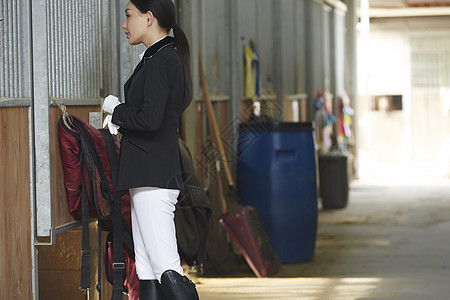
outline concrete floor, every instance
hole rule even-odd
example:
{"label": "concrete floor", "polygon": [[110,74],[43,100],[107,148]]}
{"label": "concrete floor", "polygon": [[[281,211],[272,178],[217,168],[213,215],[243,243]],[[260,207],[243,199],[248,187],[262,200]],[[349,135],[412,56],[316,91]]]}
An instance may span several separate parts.
{"label": "concrete floor", "polygon": [[319,211],[319,225],[315,257],[311,263],[283,265],[281,270],[275,277],[258,279],[250,273],[237,273],[227,278],[195,278],[201,300],[244,299],[381,299],[428,299],[450,299],[450,182],[441,180],[432,182],[415,182],[396,184],[392,181],[386,182],[352,182],[348,207],[342,210]]}

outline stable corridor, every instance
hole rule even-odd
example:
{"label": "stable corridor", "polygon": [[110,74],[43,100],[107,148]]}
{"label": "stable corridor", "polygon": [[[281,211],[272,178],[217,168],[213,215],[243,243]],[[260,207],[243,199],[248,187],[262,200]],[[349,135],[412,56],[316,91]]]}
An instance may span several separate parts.
{"label": "stable corridor", "polygon": [[305,264],[283,265],[281,272],[276,277],[259,279],[250,274],[235,274],[228,278],[195,278],[201,299],[208,300],[237,299],[334,299],[395,299],[399,300],[422,299],[450,299],[450,181],[442,179],[424,179],[416,178],[415,180],[353,181],[351,185],[348,208],[340,210],[320,211],[316,253],[313,261]]}

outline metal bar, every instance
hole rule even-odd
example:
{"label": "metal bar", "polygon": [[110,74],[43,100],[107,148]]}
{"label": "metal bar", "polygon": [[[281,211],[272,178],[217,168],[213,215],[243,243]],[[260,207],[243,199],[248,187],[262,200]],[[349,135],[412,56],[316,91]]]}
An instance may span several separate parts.
{"label": "metal bar", "polygon": [[321,56],[322,63],[322,91],[327,92],[332,91],[330,86],[331,82],[331,58],[330,45],[331,41],[330,26],[330,21],[331,7],[325,4],[321,4],[321,45],[320,49],[322,49],[322,58]]}
{"label": "metal bar", "polygon": [[[210,97],[211,101],[215,102],[226,101],[230,101],[230,95],[210,95]],[[203,98],[200,96],[196,96],[194,100],[193,98],[193,101],[203,101]]]}
{"label": "metal bar", "polygon": [[[346,79],[345,88],[347,92],[350,99],[350,105],[356,109],[357,83],[356,52],[356,37],[357,35],[356,30],[357,16],[356,12],[357,4],[358,0],[348,0],[348,5],[349,9],[346,14],[346,45],[345,49],[346,53],[345,62],[346,63],[345,68],[346,71],[345,78]],[[357,138],[356,133],[353,137]],[[357,126],[355,126],[354,130],[356,130]],[[356,120],[354,124],[357,124]],[[357,118],[357,115],[354,116]]]}
{"label": "metal bar", "polygon": [[[201,21],[200,2],[199,0],[183,0],[178,2],[178,19],[177,21],[185,33],[188,40],[191,52],[191,73],[193,85],[192,87],[193,97],[192,102],[202,99],[200,92],[199,82],[200,83],[198,65],[198,49],[200,41],[200,30],[199,30]],[[183,135],[189,137],[193,137],[196,135],[195,126],[196,110],[193,102],[183,113]],[[195,139],[188,138],[186,141],[189,148],[193,150],[194,154],[200,149],[196,149]]]}
{"label": "metal bar", "polygon": [[[273,50],[273,70],[274,74],[273,78],[274,84],[274,88],[277,99],[277,104],[282,107],[283,95],[283,86],[284,88],[283,80],[284,76],[283,67],[283,59],[287,59],[283,56],[282,34],[282,30],[273,30],[273,42],[272,46]],[[281,2],[276,0],[272,0],[273,24],[274,28],[281,28],[282,24]]]}
{"label": "metal bar", "polygon": [[[117,62],[119,62],[120,49],[120,35],[122,32],[121,25],[122,23],[120,18],[124,15],[118,13],[121,7],[117,1],[112,1],[112,4],[108,5],[109,11],[105,9],[105,11],[109,18],[108,20],[109,24],[110,32],[104,35],[106,39],[106,44],[105,48],[109,48],[110,54],[108,64],[109,68],[103,69],[109,77],[108,93],[115,95],[120,96],[123,89],[122,84],[120,80],[120,73],[121,65]],[[119,42],[109,44],[110,42],[115,40]]]}
{"label": "metal bar", "polygon": [[[8,0],[6,3],[7,14],[8,20],[8,32],[6,33],[7,39],[7,43],[6,48],[13,49],[12,40],[13,42],[14,30],[13,22],[14,18],[13,10],[10,6],[12,5],[11,4]],[[14,74],[13,67],[14,61],[13,63],[13,58],[9,53],[5,53],[5,65],[9,76],[13,74]],[[13,84],[11,80],[8,85],[4,87],[7,91],[7,94],[10,95],[15,96],[14,89],[12,88]]]}
{"label": "metal bar", "polygon": [[[19,59],[18,63],[21,69],[21,77],[23,81],[21,87],[20,94],[18,98],[31,98],[31,49],[31,44],[30,40],[31,29],[30,18],[20,18],[23,19],[21,23],[20,35],[22,36],[20,48],[19,47],[18,51],[23,53],[21,54],[22,58]],[[30,4],[26,1],[20,1],[19,14],[23,15],[24,10],[30,12]],[[31,18],[31,13],[28,14]],[[25,64],[24,61],[28,61]]]}
{"label": "metal bar", "polygon": [[[50,95],[54,95],[53,86],[57,84],[55,80],[54,68],[49,68],[48,73],[49,71],[49,75],[50,82],[54,82],[52,87],[49,88],[51,89],[49,92]],[[52,11],[51,6],[52,6],[54,2],[50,1],[47,7],[47,11],[48,19],[49,23],[52,24],[52,19],[53,15],[48,11]],[[55,45],[55,47],[57,47],[58,43],[55,44],[55,40],[53,35],[54,31],[51,31],[48,35],[48,41],[49,45]],[[50,49],[49,57],[49,61],[51,62],[55,61],[55,60],[54,56],[57,51],[52,51],[50,47],[49,47]]]}
{"label": "metal bar", "polygon": [[[1,2],[1,8],[0,25],[0,49],[5,49],[4,42],[5,38],[4,37],[4,33],[6,24],[5,24],[3,15],[5,10],[3,2]],[[0,67],[0,96],[5,96],[5,76],[6,68],[2,67],[1,69]],[[3,50],[1,50],[0,53],[0,65],[4,66],[5,64],[5,55]]]}
{"label": "metal bar", "polygon": [[18,106],[16,107],[31,106],[32,104],[32,102],[30,98],[26,98],[22,99],[4,99],[6,100],[0,99],[0,107],[9,107]]}
{"label": "metal bar", "polygon": [[102,28],[102,14],[103,10],[102,9],[101,0],[97,0],[96,2],[97,4],[97,8],[98,12],[97,17],[97,24],[98,32],[96,41],[98,50],[96,53],[95,60],[98,65],[96,65],[96,68],[98,68],[103,71],[98,72],[99,87],[99,90],[97,91],[98,95],[103,96],[102,90],[104,89],[104,80],[103,76],[104,72],[103,59],[103,54],[102,39],[103,35]]}
{"label": "metal bar", "polygon": [[[78,69],[73,64],[73,59],[79,57],[80,53],[75,52],[74,58],[69,58],[69,55],[74,55],[68,51],[69,44],[75,39],[79,36],[70,31],[70,25],[75,18],[74,14],[71,10],[69,1],[63,1],[59,2],[54,0],[55,4],[58,9],[57,18],[62,20],[61,28],[54,28],[54,30],[58,30],[60,33],[62,39],[58,41],[61,43],[62,50],[56,54],[60,57],[57,59],[61,62],[60,67],[60,75],[57,81],[60,81],[60,88],[55,95],[51,96],[58,97],[68,97],[68,93],[70,86],[67,75],[69,71],[67,70],[72,70],[76,71]],[[67,39],[64,37],[64,33],[68,34],[73,36],[73,38]],[[76,41],[76,49],[78,49],[81,41]],[[80,88],[75,87],[74,92],[76,96],[78,89]],[[68,12],[68,16],[64,16],[64,12]]]}
{"label": "metal bar", "polygon": [[57,106],[57,102],[63,103],[66,106],[83,106],[96,105],[100,105],[102,100],[101,98],[96,98],[88,99],[90,98],[85,99],[81,99],[77,98],[78,99],[66,98],[50,98],[50,105],[53,106]]}
{"label": "metal bar", "polygon": [[[19,51],[19,54],[18,52],[13,59],[14,63],[13,64],[13,71],[17,79],[13,81],[13,85],[12,86],[14,90],[15,95],[20,94],[22,90],[22,84],[21,67],[19,63],[17,62],[19,61],[21,56]],[[18,37],[20,34],[20,28],[21,22],[20,18],[16,18],[14,21],[14,28],[12,33],[14,38],[13,37],[12,42],[11,44],[16,51],[20,50],[19,41],[20,40]],[[14,15],[18,16],[19,14],[17,1],[13,1],[13,6],[12,10]]]}
{"label": "metal bar", "polygon": [[305,17],[306,39],[306,67],[305,74],[307,74],[305,82],[306,86],[305,92],[308,94],[307,116],[308,120],[313,120],[314,116],[314,98],[317,91],[323,90],[323,60],[322,53],[316,49],[323,49],[322,41],[323,37],[322,21],[323,17],[322,12],[322,1],[314,0],[314,1],[305,1]]}
{"label": "metal bar", "polygon": [[286,100],[291,100],[306,99],[308,95],[304,93],[300,93],[302,94],[294,94],[286,95]]}
{"label": "metal bar", "polygon": [[[56,237],[57,234],[60,234],[65,232],[76,228],[81,226],[82,225],[81,221],[74,221],[60,226],[54,227],[51,228],[50,233],[50,241],[48,242],[39,242],[35,241],[33,246],[50,246],[55,245]],[[91,218],[89,222],[96,221],[96,220]]]}
{"label": "metal bar", "polygon": [[35,178],[36,212],[36,232],[37,236],[50,236],[51,225],[52,223],[51,190],[50,145],[50,128],[48,76],[48,43],[47,5],[47,1],[31,1],[32,12],[32,36],[34,37],[32,46],[33,90],[33,94],[32,104],[34,119],[34,143],[35,154],[34,158],[35,162]]}
{"label": "metal bar", "polygon": [[[120,35],[119,29],[116,33],[116,39],[118,42],[119,50],[118,48],[119,64],[122,67],[118,70],[119,74],[118,83],[121,87],[124,84],[131,74],[132,70],[133,69],[129,70],[130,62],[131,59],[129,54],[129,50],[130,46],[127,41],[122,35]],[[116,15],[116,24],[120,24],[121,17],[122,19],[124,15],[124,10],[127,4],[127,0],[118,0],[119,4],[116,9],[117,14]],[[123,87],[120,90],[120,98],[123,102],[125,98]]]}
{"label": "metal bar", "polygon": [[33,282],[32,283],[33,299],[39,299],[38,261],[37,256],[37,250],[34,244],[36,240],[37,236],[49,236],[52,221],[51,206],[51,184],[50,151],[50,139],[48,93],[48,68],[47,17],[47,5],[46,1],[30,1],[29,2],[30,13],[29,22],[30,33],[31,75],[31,107],[29,111],[30,153],[30,178],[31,226],[31,239],[32,255],[31,259],[33,268],[32,273]]}
{"label": "metal bar", "polygon": [[[413,7],[408,8],[393,8],[389,9],[377,8],[371,8],[369,14],[369,18],[382,18],[405,17],[416,17],[421,16],[419,17],[429,16],[427,17],[436,16],[446,16],[450,15],[450,7],[419,7],[417,8]],[[359,17],[361,14],[361,10],[359,10],[358,13]]]}
{"label": "metal bar", "polygon": [[[238,137],[238,124],[241,122],[234,122],[240,120],[242,92],[241,83],[243,79],[242,52],[242,46],[240,41],[239,26],[239,0],[229,0],[228,5],[229,26],[230,60],[230,93],[231,101],[230,109],[231,123],[234,127],[229,128],[231,136]],[[230,153],[238,153],[238,138],[230,139],[232,150]],[[236,162],[238,160],[234,159],[230,159],[231,164],[230,165],[231,171],[234,173],[237,167]]]}
{"label": "metal bar", "polygon": [[[325,13],[326,18],[327,22],[324,22],[324,26],[325,30],[329,34],[324,34],[324,42],[325,48],[329,51],[325,51],[328,61],[328,77],[329,83],[328,90],[334,95],[331,109],[333,114],[336,115],[337,110],[338,106],[336,101],[338,96],[337,92],[338,88],[337,86],[338,76],[337,64],[339,59],[340,59],[339,55],[338,42],[339,37],[337,36],[336,19],[335,10],[331,7],[329,13]],[[332,124],[335,131],[336,129],[336,124]]]}

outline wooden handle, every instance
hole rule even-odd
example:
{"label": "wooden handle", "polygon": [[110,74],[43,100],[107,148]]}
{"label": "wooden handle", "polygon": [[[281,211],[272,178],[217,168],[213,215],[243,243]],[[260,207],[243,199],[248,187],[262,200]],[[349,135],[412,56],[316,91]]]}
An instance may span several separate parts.
{"label": "wooden handle", "polygon": [[220,159],[224,168],[229,187],[232,189],[234,188],[234,183],[231,174],[227,158],[225,153],[217,123],[217,122],[210,98],[209,92],[204,72],[201,51],[201,47],[199,47],[199,69],[201,81],[202,85],[203,97],[205,103],[208,122],[211,129],[213,133],[213,140],[218,148],[220,155]]}
{"label": "wooden handle", "polygon": [[198,159],[196,161],[196,166],[197,176],[202,186],[203,186],[204,182],[203,173],[204,170],[203,165],[203,158],[202,154],[203,148],[203,111],[201,102],[197,102],[196,105],[196,154]]}
{"label": "wooden handle", "polygon": [[221,203],[222,214],[224,215],[227,214],[227,203],[224,194],[222,182],[222,179],[220,171],[220,165],[219,161],[216,161],[216,168],[219,193],[219,196]]}

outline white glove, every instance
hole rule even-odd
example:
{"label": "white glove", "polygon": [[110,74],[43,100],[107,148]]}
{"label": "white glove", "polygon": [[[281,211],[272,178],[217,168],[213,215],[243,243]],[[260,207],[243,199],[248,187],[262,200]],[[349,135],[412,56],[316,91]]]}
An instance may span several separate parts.
{"label": "white glove", "polygon": [[109,130],[109,132],[113,135],[117,135],[118,133],[118,129],[121,127],[113,123],[112,122],[112,115],[108,114],[105,118],[103,123],[103,127],[104,129],[107,125]]}
{"label": "white glove", "polygon": [[102,110],[108,114],[112,115],[115,108],[117,106],[121,103],[116,96],[110,95],[104,99]]}

